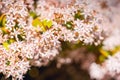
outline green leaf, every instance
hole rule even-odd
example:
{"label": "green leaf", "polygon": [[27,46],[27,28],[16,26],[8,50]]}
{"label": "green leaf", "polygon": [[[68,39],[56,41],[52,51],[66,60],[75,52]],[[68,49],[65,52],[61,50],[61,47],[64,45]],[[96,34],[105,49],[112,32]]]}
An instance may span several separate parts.
{"label": "green leaf", "polygon": [[6,23],[6,16],[4,16],[2,20],[2,25],[3,27],[7,25],[5,25]]}
{"label": "green leaf", "polygon": [[52,21],[50,20],[46,20],[46,19],[42,21],[44,27],[46,27],[51,28],[52,24]]}
{"label": "green leaf", "polygon": [[7,61],[6,64],[7,66],[10,65],[10,61]]}
{"label": "green leaf", "polygon": [[99,57],[99,61],[102,62],[104,62],[106,58],[105,56],[101,55]]}
{"label": "green leaf", "polygon": [[14,39],[10,39],[2,43],[3,47],[7,50],[9,50],[9,45],[14,42],[16,41]]}
{"label": "green leaf", "polygon": [[81,10],[79,10],[75,13],[74,18],[76,20],[78,19],[83,20],[84,19],[84,15],[83,15]]}
{"label": "green leaf", "polygon": [[37,18],[37,14],[35,12],[31,11],[30,14],[30,16],[34,17],[33,18],[33,19]]}
{"label": "green leaf", "polygon": [[41,23],[39,19],[40,18],[37,18],[32,21],[32,25],[35,27],[39,26],[40,22]]}
{"label": "green leaf", "polygon": [[47,27],[50,28],[51,28],[53,24],[51,20],[47,22]]}
{"label": "green leaf", "polygon": [[73,26],[74,26],[72,21],[68,21],[64,24],[63,25],[64,27],[65,25],[67,29],[69,29],[73,30]]}
{"label": "green leaf", "polygon": [[53,24],[51,20],[46,20],[48,19],[41,20],[38,18],[37,18],[33,20],[32,25],[35,27],[40,27],[42,32],[44,32],[50,28],[51,28]]}
{"label": "green leaf", "polygon": [[21,41],[25,40],[24,37],[24,35],[20,34],[18,34],[17,37],[19,41]]}
{"label": "green leaf", "polygon": [[4,35],[5,34],[9,34],[9,32],[5,27],[1,27],[1,29]]}
{"label": "green leaf", "polygon": [[45,32],[46,31],[46,27],[42,26],[40,26],[42,32]]}
{"label": "green leaf", "polygon": [[2,14],[0,17],[0,27],[1,27],[5,26],[6,19],[5,14]]}
{"label": "green leaf", "polygon": [[3,47],[7,50],[9,50],[9,43],[7,42],[3,42]]}
{"label": "green leaf", "polygon": [[106,57],[107,57],[111,54],[109,52],[101,48],[100,50],[99,50],[102,55]]}

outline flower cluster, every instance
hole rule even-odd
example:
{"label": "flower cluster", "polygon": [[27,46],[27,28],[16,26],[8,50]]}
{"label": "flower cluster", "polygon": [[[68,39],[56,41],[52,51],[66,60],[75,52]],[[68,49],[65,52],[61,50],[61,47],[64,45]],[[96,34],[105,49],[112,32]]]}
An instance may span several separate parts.
{"label": "flower cluster", "polygon": [[23,76],[31,66],[40,66],[45,65],[57,55],[61,49],[61,41],[66,41],[76,43],[76,42],[80,42],[87,45],[89,44],[93,44],[97,45],[100,44],[101,40],[103,40],[103,37],[101,36],[102,32],[102,21],[101,17],[100,12],[88,3],[81,0],[67,0],[64,4],[62,0],[49,0],[51,1],[43,0],[0,0],[0,65],[0,72],[2,72],[7,78],[11,76],[16,80],[17,79],[23,79]]}
{"label": "flower cluster", "polygon": [[91,78],[95,79],[100,80],[104,79],[106,76],[110,76],[114,78],[116,79],[114,80],[119,80],[120,74],[119,76],[120,72],[120,45],[120,22],[119,24],[120,16],[120,11],[117,10],[120,8],[119,0],[118,2],[118,0],[114,0],[116,1],[114,2],[111,0],[110,1],[106,0],[105,2],[101,2],[101,6],[102,6],[100,10],[102,15],[103,15],[103,21],[106,21],[104,22],[102,27],[106,27],[103,29],[105,36],[102,44],[102,48],[100,49],[100,53],[102,53],[102,56],[99,57],[103,63],[98,64],[96,63],[91,64],[90,69],[90,74]]}
{"label": "flower cluster", "polygon": [[120,56],[120,52],[117,52],[117,54],[116,52],[114,56],[109,56],[107,60],[101,65],[94,63],[91,64],[90,68],[90,72],[91,78],[96,79],[102,80],[106,75],[108,75],[112,77],[114,77],[118,80],[120,79],[117,79],[120,75],[119,76],[120,70],[120,63],[119,65],[120,61],[120,58],[119,60]]}
{"label": "flower cluster", "polygon": [[[100,1],[96,0],[91,3],[92,0],[66,0],[64,4],[64,0],[0,0],[0,72],[2,72],[7,78],[11,76],[16,80],[18,79],[21,80],[23,79],[23,75],[29,70],[31,66],[40,66],[38,67],[45,65],[57,55],[62,50],[61,45],[61,43],[66,41],[72,43],[76,43],[78,42],[82,44],[89,45],[99,45],[103,40],[102,53],[108,56],[107,52],[104,51],[108,51],[112,52],[116,50],[118,50],[113,53],[117,53],[115,57],[120,55],[117,55],[119,50],[114,47],[119,47],[120,43],[119,39],[120,39],[119,33],[120,33],[119,29],[120,29],[117,24],[118,18],[117,20],[115,19],[119,17],[119,12],[116,8],[112,7],[109,9],[105,8],[111,6],[114,6],[109,3],[106,5]],[[93,78],[95,75],[101,79],[107,71],[103,69],[100,71],[101,66],[97,65],[96,66],[95,62],[91,68],[91,74]],[[71,59],[67,58],[65,59],[59,59],[58,62],[59,62],[58,67],[60,67],[62,63],[70,63]],[[106,62],[105,63],[106,68],[110,65],[112,61],[113,61],[114,63],[114,57],[112,59],[111,55]],[[115,68],[111,68],[113,67],[107,69],[110,73],[115,72],[116,72],[116,68],[120,67],[118,66],[114,66]],[[96,73],[99,73],[97,74],[93,74],[92,69],[96,67]],[[115,59],[115,60],[117,64],[120,62]],[[115,18],[111,20],[111,15]],[[103,75],[99,76],[98,76],[101,72],[102,74]],[[119,73],[119,70],[117,69],[117,73]],[[111,31],[107,31],[108,28]],[[114,30],[113,26],[115,26]],[[117,12],[117,17],[116,15]]]}

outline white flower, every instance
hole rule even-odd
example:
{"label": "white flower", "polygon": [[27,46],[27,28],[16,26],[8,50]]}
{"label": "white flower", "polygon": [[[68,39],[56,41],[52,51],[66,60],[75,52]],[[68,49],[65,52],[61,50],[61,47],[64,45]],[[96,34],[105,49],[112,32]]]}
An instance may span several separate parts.
{"label": "white flower", "polygon": [[105,76],[106,71],[104,69],[103,70],[101,66],[95,63],[92,63],[90,67],[90,74],[91,78],[95,79],[100,80]]}
{"label": "white flower", "polygon": [[120,35],[120,30],[119,29],[115,29],[112,34],[103,41],[103,48],[106,50],[112,50],[116,47],[120,45],[120,37],[119,33]]}

